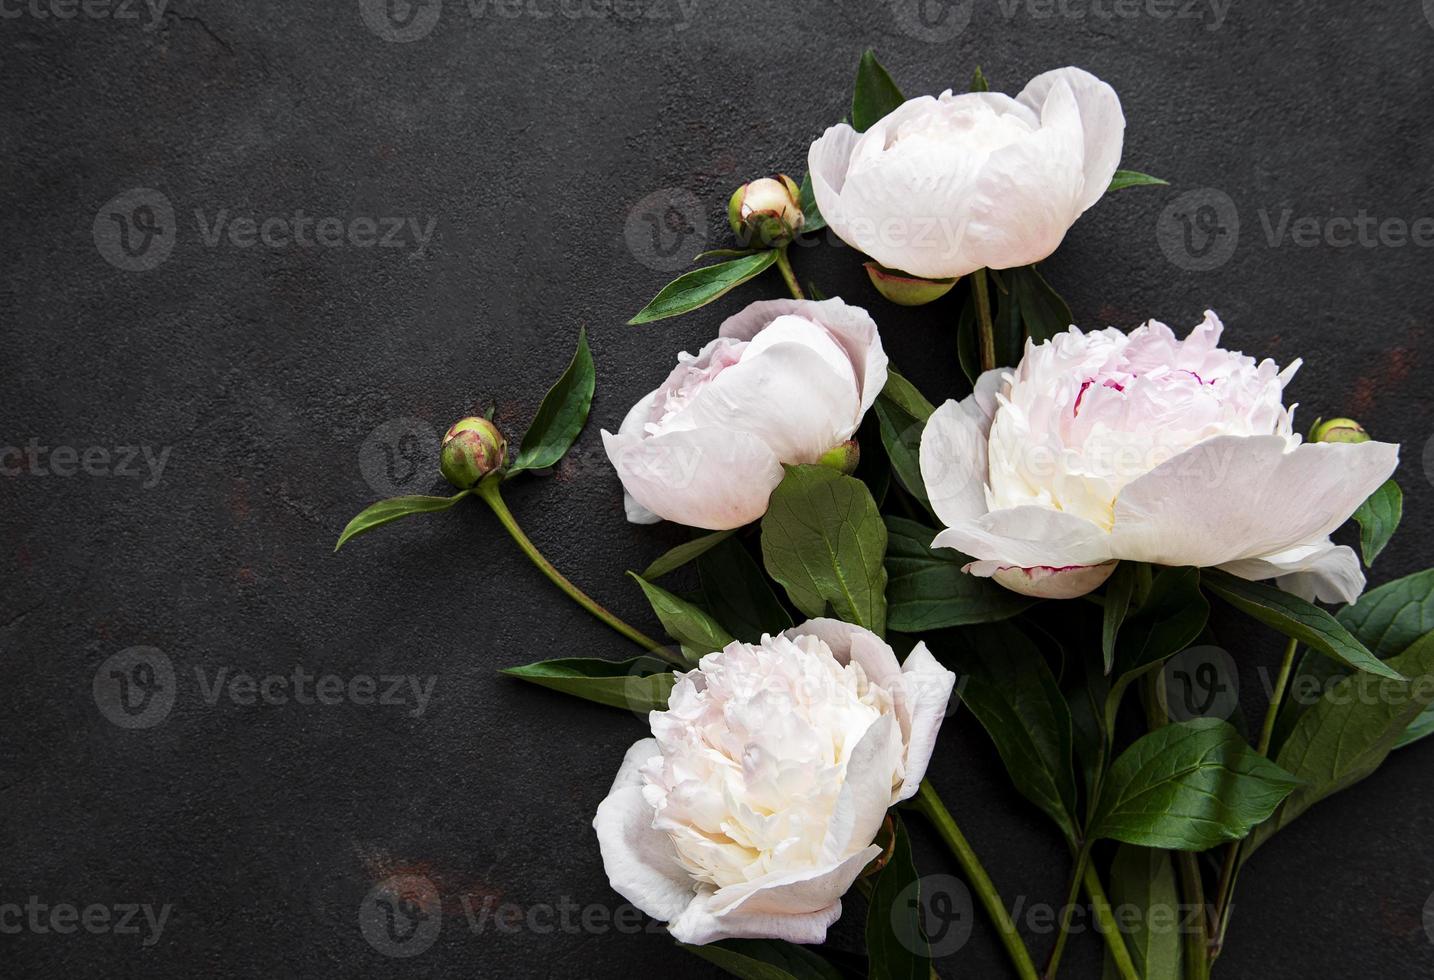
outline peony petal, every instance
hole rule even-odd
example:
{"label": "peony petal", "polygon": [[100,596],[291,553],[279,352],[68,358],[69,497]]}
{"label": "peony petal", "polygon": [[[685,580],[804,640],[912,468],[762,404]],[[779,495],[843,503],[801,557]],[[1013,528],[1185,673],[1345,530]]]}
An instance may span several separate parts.
{"label": "peony petal", "polygon": [[928,420],[921,436],[919,458],[922,480],[933,509],[944,524],[953,525],[979,518],[987,512],[986,486],[988,459],[988,428],[983,428],[977,415],[974,400],[968,397],[973,409],[968,411],[967,403],[949,400],[935,410]]}
{"label": "peony petal", "polygon": [[678,862],[671,840],[667,834],[653,828],[653,809],[642,796],[640,768],[650,758],[661,753],[657,741],[650,738],[637,742],[627,753],[609,794],[599,806],[593,821],[606,871],[613,889],[646,914],[663,921],[670,921],[682,915],[694,897],[694,884]]}
{"label": "peony petal", "polygon": [[[839,919],[842,911],[841,902],[836,900],[826,907],[805,913],[784,914],[749,912],[738,909],[717,916],[710,909],[710,893],[699,893],[695,900],[668,927],[673,938],[682,943],[700,945],[727,939],[777,939],[795,943],[814,944],[824,942],[828,928]],[[855,870],[858,875],[864,863]],[[872,848],[878,854],[880,848]]]}
{"label": "peony petal", "polygon": [[1114,571],[1118,562],[1111,561],[1096,565],[1080,565],[1056,568],[1048,567],[998,567],[992,573],[992,577],[1001,585],[1020,594],[1046,599],[1071,599],[1087,594],[1102,585]]}
{"label": "peony petal", "polygon": [[846,776],[838,795],[822,852],[824,861],[838,861],[871,843],[879,831],[893,797],[893,776],[900,772],[904,755],[903,734],[893,714],[883,714],[867,728],[848,758]]}
{"label": "peony petal", "polygon": [[1083,186],[1079,200],[1079,211],[1084,212],[1106,192],[1122,155],[1125,120],[1118,95],[1111,86],[1090,73],[1076,67],[1067,67],[1043,73],[1030,81],[1017,98],[1019,102],[1039,112],[1057,83],[1064,83],[1073,93],[1078,108],[1083,134]]}
{"label": "peony petal", "polygon": [[931,546],[953,548],[978,560],[998,562],[1003,566],[1034,567],[1039,566],[1058,567],[1101,564],[1111,559],[1111,534],[1081,517],[1033,505],[991,511],[979,518],[953,525],[937,535]]}
{"label": "peony petal", "polygon": [[802,343],[779,342],[723,371],[704,387],[681,413],[681,425],[722,434],[748,433],[762,440],[782,463],[814,463],[828,450],[850,438],[860,423],[860,395],[854,375],[838,376],[821,353]]}
{"label": "peony petal", "polygon": [[908,655],[902,669],[902,699],[899,708],[907,720],[903,726],[906,744],[905,768],[902,782],[893,793],[892,804],[908,799],[916,793],[924,776],[956,682],[956,675],[936,661],[922,641]]}
{"label": "peony petal", "polygon": [[[1359,505],[1393,473],[1398,461],[1398,445],[1377,442],[1303,444],[1286,453],[1286,440],[1279,436],[1217,436],[1175,456],[1128,484],[1116,500],[1112,555],[1159,564],[1209,566],[1277,554],[1325,536],[1345,522]],[[1038,564],[1019,560],[1012,564]]]}
{"label": "peony petal", "polygon": [[752,522],[764,514],[770,494],[780,482],[784,472],[775,454],[760,438],[745,432],[698,429],[672,432],[644,439],[602,432],[605,449],[626,490],[640,506],[665,519],[709,530],[727,530]]}
{"label": "peony petal", "polygon": [[1365,579],[1357,554],[1347,546],[1335,546],[1327,537],[1322,540],[1259,558],[1245,559],[1219,566],[1232,574],[1251,580],[1275,579],[1279,587],[1306,600],[1333,603],[1354,603],[1363,591]]}
{"label": "peony petal", "polygon": [[1081,118],[1071,87],[1057,78],[1041,108],[1042,129],[991,153],[970,185],[966,202],[970,215],[966,233],[970,242],[969,259],[973,268],[1003,269],[1033,264],[1049,256],[1059,246],[1069,228],[1081,212],[1080,197],[1083,187]]}
{"label": "peony petal", "polygon": [[888,358],[883,349],[876,323],[865,309],[847,304],[838,297],[822,301],[777,300],[755,302],[723,322],[718,336],[750,341],[780,316],[799,315],[826,328],[846,352],[854,369],[861,391],[861,414],[867,412],[886,383],[888,371]]}

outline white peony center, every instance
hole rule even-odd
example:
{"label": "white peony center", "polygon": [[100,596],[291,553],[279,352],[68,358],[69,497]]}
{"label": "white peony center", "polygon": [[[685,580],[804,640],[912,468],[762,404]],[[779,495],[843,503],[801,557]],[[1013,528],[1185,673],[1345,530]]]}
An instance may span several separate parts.
{"label": "white peony center", "polygon": [[891,693],[870,681],[858,664],[840,665],[820,639],[804,635],[795,639],[765,637],[761,645],[737,644],[703,658],[700,669],[681,676],[671,695],[668,710],[652,714],[652,728],[663,752],[644,767],[644,797],[655,810],[654,826],[670,835],[680,862],[694,879],[720,888],[819,864],[851,754],[869,727],[894,706]]}
{"label": "white peony center", "polygon": [[[1299,365],[1298,360],[1282,373],[1272,360],[1258,363],[1241,353],[1218,349],[1220,322],[1211,315],[1182,342],[1167,327],[1154,320],[1127,335],[1112,329],[1084,335],[1075,329],[1038,346],[1029,345],[1021,364],[997,396],[998,406],[990,432],[987,501],[992,510],[1032,504],[1072,513],[1108,529],[1113,526],[1116,500],[1123,487],[1168,460],[1216,436],[1278,435],[1293,449],[1301,440],[1293,431],[1293,408],[1282,405],[1283,388]],[[1218,467],[1219,460],[1190,459],[1191,464]]]}

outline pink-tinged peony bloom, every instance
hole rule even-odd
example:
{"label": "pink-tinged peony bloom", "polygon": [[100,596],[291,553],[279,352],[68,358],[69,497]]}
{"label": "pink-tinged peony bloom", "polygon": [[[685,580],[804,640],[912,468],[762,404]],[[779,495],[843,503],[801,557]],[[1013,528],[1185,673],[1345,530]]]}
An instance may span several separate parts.
{"label": "pink-tinged peony bloom", "polygon": [[663,519],[710,530],[737,528],[762,516],[787,464],[812,463],[853,436],[887,379],[887,363],[876,325],[867,312],[835,298],[820,302],[781,300],[754,303],[722,324],[718,336],[695,356],[683,352],[667,381],[632,407],[616,434],[603,430],[604,447],[623,484],[628,518],[637,524]]}
{"label": "pink-tinged peony bloom", "polygon": [[1053,253],[1074,221],[1105,193],[1117,168],[1123,147],[1124,118],[1118,96],[1109,85],[1079,68],[1067,67],[1036,76],[1016,98],[986,91],[909,100],[861,134],[844,123],[830,128],[809,149],[809,169],[816,201],[829,226],[840,238],[887,267],[932,280],[960,276],[984,267],[1002,269],[1033,264]]}
{"label": "pink-tinged peony bloom", "polygon": [[1328,538],[1392,472],[1398,463],[1398,446],[1382,442],[1305,444],[1293,429],[1293,409],[1283,404],[1283,390],[1300,363],[1285,368],[1217,347],[1223,326],[1211,311],[1184,342],[1154,320],[1127,335],[1113,328],[1086,334],[1074,327],[1039,346],[1029,343],[1017,369],[985,372],[965,401],[948,401],[931,416],[923,435],[919,462],[932,505],[946,527],[932,542],[975,558],[965,569],[1028,595],[1063,598],[1078,596],[1100,586],[1121,558],[1170,566],[1215,566],[1249,580],[1275,578],[1279,586],[1306,599],[1353,602],[1365,582],[1355,553]]}
{"label": "pink-tinged peony bloom", "polygon": [[728,938],[777,938],[800,943],[818,943],[841,914],[841,897],[880,850],[873,842],[890,806],[917,793],[956,679],[920,643],[901,665],[890,647],[870,631],[834,620],[816,619],[758,644],[734,643],[701,659],[698,669],[679,676],[667,710],[650,713],[653,736],[632,746],[593,822],[612,887],[649,916],[665,922],[678,942],[701,944]]}

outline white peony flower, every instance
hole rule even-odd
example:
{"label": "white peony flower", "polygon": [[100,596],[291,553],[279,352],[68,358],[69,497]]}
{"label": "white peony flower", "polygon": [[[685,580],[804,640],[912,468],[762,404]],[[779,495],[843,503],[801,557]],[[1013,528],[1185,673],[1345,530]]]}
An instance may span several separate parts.
{"label": "white peony flower", "polygon": [[603,430],[604,447],[623,484],[628,518],[637,524],[665,519],[710,530],[736,528],[763,516],[770,495],[783,478],[782,464],[812,463],[853,436],[887,379],[887,362],[876,326],[866,311],[835,298],[820,302],[781,300],[754,303],[722,324],[718,336],[695,356],[683,352],[666,382],[632,407],[616,434]]}
{"label": "white peony flower", "polygon": [[964,402],[948,401],[932,415],[921,439],[920,466],[932,505],[946,527],[933,543],[974,557],[966,569],[1029,595],[1072,598],[1100,586],[1120,558],[1166,565],[1217,566],[1249,580],[1274,578],[1281,587],[1306,599],[1353,602],[1364,586],[1355,552],[1328,538],[1397,467],[1398,446],[1383,442],[1305,444],[1293,429],[1293,410],[1283,405],[1283,389],[1299,365],[1298,359],[1286,369],[1217,347],[1223,325],[1212,312],[1182,343],[1165,324],[1151,321],[1127,335],[1113,328],[1088,334],[1073,328],[1040,345],[1029,344],[1017,369],[985,372]]}
{"label": "white peony flower", "polygon": [[1109,85],[1079,68],[1067,67],[1036,76],[1016,98],[986,91],[909,100],[860,135],[845,123],[830,128],[809,149],[809,169],[816,201],[827,223],[839,237],[886,267],[933,280],[961,276],[984,267],[1002,269],[1033,264],[1052,254],[1076,219],[1105,193],[1117,168],[1123,145],[1124,118],[1117,95]]}
{"label": "white peony flower", "polygon": [[727,938],[777,938],[800,943],[820,943],[841,912],[841,897],[880,850],[873,842],[891,805],[914,795],[925,772],[955,679],[920,643],[901,666],[891,648],[873,633],[839,621],[819,618],[755,645],[737,642],[702,658],[698,669],[679,676],[667,710],[650,713],[653,736],[631,747],[593,822],[612,887],[648,915],[666,922],[677,941],[700,944]]}

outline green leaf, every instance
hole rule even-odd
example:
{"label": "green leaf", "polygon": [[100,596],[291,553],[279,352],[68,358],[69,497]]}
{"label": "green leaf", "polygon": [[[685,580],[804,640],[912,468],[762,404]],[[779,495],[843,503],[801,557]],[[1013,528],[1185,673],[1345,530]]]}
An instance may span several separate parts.
{"label": "green leaf", "polygon": [[628,573],[638,583],[667,633],[681,645],[687,658],[695,664],[703,655],[721,649],[734,640],[709,614],[698,607],[647,581],[633,572]]}
{"label": "green leaf", "polygon": [[886,519],[888,538],[886,559],[887,581],[888,627],[899,632],[920,633],[935,629],[1001,621],[1016,615],[1040,600],[1007,590],[990,579],[967,574],[960,569],[971,559],[950,549],[931,549],[930,544],[937,532],[917,522],[889,515]]}
{"label": "green leaf", "polygon": [[974,92],[985,92],[989,91],[989,83],[983,72],[982,68],[978,65],[973,72],[973,76],[969,91]]}
{"label": "green leaf", "polygon": [[694,257],[693,262],[701,262],[713,258],[731,258],[748,256],[758,253],[758,249],[719,248],[705,251]]}
{"label": "green leaf", "polygon": [[663,288],[655,298],[627,323],[633,325],[647,323],[689,312],[716,300],[737,286],[755,277],[774,263],[778,255],[778,250],[763,250],[755,254],[695,270],[684,274]]}
{"label": "green leaf", "polygon": [[913,861],[909,839],[899,815],[894,812],[890,815],[893,826],[893,846],[888,861],[876,875],[868,910],[865,935],[870,965],[868,977],[872,980],[931,980],[934,974],[929,945],[921,920],[923,909],[920,900],[921,880]]}
{"label": "green leaf", "polygon": [[549,660],[501,670],[502,674],[557,691],[609,706],[640,712],[666,709],[669,696],[676,679],[671,667],[660,660],[644,656],[621,662],[614,662],[589,658],[570,658]]}
{"label": "green leaf", "polygon": [[[1129,685],[1196,640],[1208,621],[1209,604],[1199,589],[1201,574],[1199,568],[1162,568],[1154,577],[1149,593],[1137,611],[1125,619],[1115,641],[1113,682],[1107,697],[1105,716],[1105,732],[1112,733],[1120,701]],[[1137,576],[1141,570],[1137,567],[1131,570]]]}
{"label": "green leaf", "polygon": [[666,575],[696,559],[735,533],[735,529],[730,529],[708,533],[676,546],[652,562],[642,573],[643,578],[651,581]]}
{"label": "green leaf", "polygon": [[[819,209],[814,192],[809,172],[804,178],[801,184],[799,194],[799,204],[802,210],[804,219],[802,233],[806,234],[819,231],[826,227],[826,222]],[[819,299],[823,297],[817,296],[812,298]]]}
{"label": "green leaf", "polygon": [[1202,718],[1165,726],[1136,741],[1110,766],[1089,835],[1142,846],[1175,850],[1202,851],[1226,841],[1241,839],[1269,816],[1299,783],[1293,776],[1260,755],[1229,724],[1218,719]]}
{"label": "green leaf", "polygon": [[1071,711],[1042,653],[1030,639],[1012,625],[971,627],[953,634],[956,664],[962,672],[960,696],[990,736],[1018,791],[1052,818],[1070,841],[1078,834]]}
{"label": "green leaf", "polygon": [[544,397],[534,418],[522,440],[521,449],[509,471],[509,476],[524,470],[542,469],[555,465],[573,444],[587,419],[595,388],[595,374],[593,361],[584,330],[580,330],[577,349],[568,367]]}
{"label": "green leaf", "polygon": [[776,634],[792,627],[791,617],[773,591],[760,566],[740,541],[730,539],[698,559],[702,603],[733,636],[745,642],[758,642],[763,634]]}
{"label": "green leaf", "polygon": [[907,379],[892,368],[888,368],[888,379],[879,395],[900,409],[907,415],[920,422],[924,423],[935,410],[929,400]]}
{"label": "green leaf", "polygon": [[448,509],[472,492],[465,490],[450,497],[416,495],[395,497],[375,503],[364,509],[345,526],[335,546],[335,552],[351,539],[386,524],[412,514],[431,513]]}
{"label": "green leaf", "polygon": [[1203,580],[1210,590],[1241,611],[1312,648],[1336,659],[1355,669],[1400,680],[1399,674],[1374,656],[1343,626],[1332,616],[1317,606],[1273,586],[1246,580],[1211,568]]}
{"label": "green leaf", "polygon": [[1124,170],[1116,170],[1107,191],[1115,191],[1136,186],[1161,185],[1168,185],[1167,181],[1140,172]]}
{"label": "green leaf", "polygon": [[1128,611],[1135,583],[1135,562],[1121,561],[1108,581],[1104,598],[1102,632],[1102,653],[1104,674],[1109,675],[1113,669],[1118,633]]}
{"label": "green leaf", "polygon": [[1336,618],[1356,639],[1379,657],[1386,660],[1403,652],[1424,635],[1434,629],[1434,569],[1428,569],[1390,582],[1366,592],[1353,604],[1339,611]]}
{"label": "green leaf", "polygon": [[[1419,638],[1434,629],[1434,568],[1390,582],[1366,592],[1353,604],[1345,607],[1336,614],[1337,621],[1380,660],[1387,661],[1404,652]],[[1322,655],[1306,652],[1301,658],[1288,686],[1289,695],[1284,700],[1277,719],[1272,744],[1277,752],[1299,719],[1321,691],[1327,690],[1336,678],[1349,672],[1342,664]],[[1429,733],[1426,716],[1420,715],[1395,747],[1402,747]]]}
{"label": "green leaf", "polygon": [[1352,516],[1361,528],[1360,541],[1363,562],[1366,567],[1370,566],[1392,537],[1402,517],[1402,491],[1392,478],[1383,484],[1360,505]]}
{"label": "green leaf", "polygon": [[1393,749],[1403,748],[1434,733],[1434,705],[1425,708],[1408,726],[1395,742]]}
{"label": "green leaf", "polygon": [[761,525],[761,541],[764,564],[771,577],[784,587],[793,604],[808,617],[823,616],[829,603],[839,618],[884,636],[886,625],[886,573],[883,563],[888,533],[869,490],[862,482],[820,465],[789,466],[782,482],[773,493]]}
{"label": "green leaf", "polygon": [[858,132],[864,132],[902,104],[905,100],[900,90],[877,60],[872,50],[868,49],[863,55],[859,64],[852,104],[852,126]]}
{"label": "green leaf", "polygon": [[884,394],[878,396],[875,406],[881,441],[891,465],[892,472],[903,489],[921,504],[924,509],[934,517],[920,469],[919,455],[921,438],[924,431],[924,421],[913,417],[895,402],[887,399]]}
{"label": "green leaf", "polygon": [[677,944],[683,949],[717,966],[729,974],[744,980],[843,980],[843,973],[816,953],[802,946],[774,939],[730,939],[704,945]]}
{"label": "green leaf", "polygon": [[1033,266],[1005,270],[1010,290],[1010,300],[1018,309],[1025,336],[1040,343],[1068,330],[1074,321],[1068,306]]}
{"label": "green leaf", "polygon": [[1113,908],[1132,907],[1141,912],[1129,929],[1121,931],[1139,975],[1154,980],[1180,980],[1183,974],[1182,903],[1170,852],[1123,844],[1118,847],[1111,867],[1110,900]]}
{"label": "green leaf", "polygon": [[[1302,713],[1278,751],[1277,762],[1303,782],[1268,823],[1258,829],[1245,847],[1246,856],[1317,802],[1357,782],[1374,772],[1416,719],[1434,700],[1434,634],[1428,634],[1389,662],[1392,668],[1410,679],[1406,681],[1355,673],[1344,677],[1318,696],[1317,701]],[[1301,696],[1292,689],[1289,696]]]}

